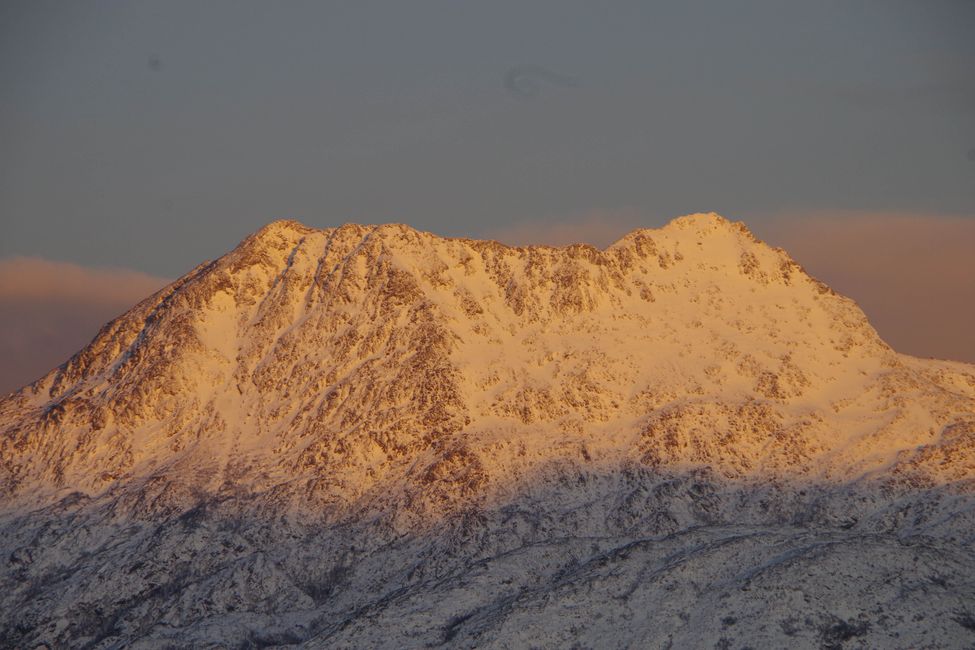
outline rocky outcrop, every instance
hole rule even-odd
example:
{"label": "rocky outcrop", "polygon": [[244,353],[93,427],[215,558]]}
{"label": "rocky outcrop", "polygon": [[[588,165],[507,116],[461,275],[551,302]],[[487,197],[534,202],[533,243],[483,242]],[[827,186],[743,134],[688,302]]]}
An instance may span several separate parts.
{"label": "rocky outcrop", "polygon": [[856,305],[809,276],[784,252],[757,241],[744,226],[710,214],[681,217],[660,230],[637,230],[603,251],[587,246],[512,248],[493,242],[441,238],[396,224],[315,230],[294,222],[273,222],[218,260],[201,266],[104,327],[88,347],[45,377],[0,401],[0,550],[5,558],[0,635],[13,646],[270,646],[616,646],[965,647],[974,640],[975,557],[972,552],[975,421],[975,366],[900,356],[881,340]]}

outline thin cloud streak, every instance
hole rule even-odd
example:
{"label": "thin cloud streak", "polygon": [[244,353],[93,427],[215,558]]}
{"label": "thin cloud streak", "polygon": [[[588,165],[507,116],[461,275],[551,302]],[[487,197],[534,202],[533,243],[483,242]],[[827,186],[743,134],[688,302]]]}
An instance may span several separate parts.
{"label": "thin cloud streak", "polygon": [[855,299],[883,338],[898,351],[909,354],[975,362],[975,256],[975,218],[958,216],[859,212],[831,212],[761,220],[751,224],[757,235],[786,250],[812,274],[843,294]]}
{"label": "thin cloud streak", "polygon": [[0,261],[0,395],[10,392],[38,378],[59,365],[89,342],[101,326],[167,284],[170,280],[127,269],[94,269],[70,263],[20,257]]}
{"label": "thin cloud streak", "polygon": [[133,270],[109,268],[91,268],[67,262],[52,261],[33,257],[16,257],[0,261],[0,300],[80,301],[87,303],[116,303],[120,300],[129,300],[134,295],[147,296],[171,281]]}
{"label": "thin cloud streak", "polygon": [[646,227],[647,218],[634,209],[623,208],[616,210],[593,211],[563,220],[529,220],[516,224],[490,230],[482,234],[484,238],[496,240],[508,245],[517,246],[537,245],[562,246],[578,243],[586,243],[601,248],[607,247],[635,228]]}

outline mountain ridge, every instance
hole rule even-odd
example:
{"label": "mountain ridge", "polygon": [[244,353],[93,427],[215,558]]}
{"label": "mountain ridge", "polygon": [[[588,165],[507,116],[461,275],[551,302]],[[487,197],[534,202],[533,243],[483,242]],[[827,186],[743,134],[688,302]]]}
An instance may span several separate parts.
{"label": "mountain ridge", "polygon": [[[854,345],[865,349],[861,356],[874,358],[870,372],[899,363],[853,303],[809,277],[784,252],[763,246],[743,227],[711,214],[678,218],[660,230],[636,229],[602,251],[586,246],[548,247],[509,247],[491,242],[440,238],[397,223],[371,227],[352,224],[320,231],[292,221],[271,222],[218,261],[202,265],[111,323],[88,346],[65,365],[34,384],[34,397],[50,386],[41,421],[60,426],[63,408],[83,390],[97,398],[90,381],[101,376],[103,397],[114,390],[113,402],[122,401],[115,383],[124,382],[133,368],[147,365],[146,349],[154,349],[148,379],[136,373],[132,383],[151,384],[154,371],[185,389],[164,388],[161,400],[150,402],[150,420],[170,417],[168,409],[180,411],[169,399],[181,390],[202,390],[193,374],[198,372],[234,382],[240,395],[246,382],[264,381],[258,394],[267,394],[271,376],[297,369],[266,355],[286,356],[301,343],[289,344],[289,336],[308,323],[317,301],[332,302],[324,308],[341,311],[342,303],[360,299],[374,312],[417,320],[403,325],[433,349],[426,360],[427,396],[416,393],[410,404],[429,402],[428,424],[469,416],[455,369],[443,363],[460,355],[462,364],[479,363],[476,356],[493,347],[545,348],[545,364],[552,367],[556,342],[545,340],[548,325],[563,318],[582,320],[588,328],[603,326],[594,315],[619,323],[637,290],[642,304],[652,307],[661,292],[688,293],[698,305],[703,298],[726,309],[713,284],[694,288],[695,274],[711,273],[723,283],[733,263],[750,293],[773,284],[788,288],[797,277],[815,301],[827,295],[825,317],[842,324],[842,341],[829,337],[834,350],[847,358]],[[704,395],[701,379],[724,371],[723,356],[736,363],[736,373],[755,380],[747,391],[738,391],[733,402],[756,396],[769,400],[799,399],[809,386],[808,371],[792,361],[789,344],[775,346],[779,357],[774,364],[745,352],[726,333],[717,360],[693,378],[695,392]],[[479,416],[499,416],[529,424],[540,414],[544,421],[555,417],[545,377],[535,377],[495,408],[481,408]],[[697,245],[697,266],[669,283],[646,280],[647,270],[629,275],[638,263],[653,265],[658,279],[683,262],[682,246]],[[575,409],[576,425],[620,414],[621,391],[609,407],[601,397]],[[687,338],[666,320],[681,320],[669,306],[666,319],[642,318],[639,327],[658,329],[658,337],[673,344]],[[561,388],[570,401],[583,399],[580,391],[601,394],[593,380],[576,377],[575,386]],[[135,405],[119,413],[146,419],[138,410],[148,398],[134,385],[129,394]],[[683,315],[684,327],[703,329],[706,306]],[[154,350],[156,319],[168,312],[172,326]],[[590,357],[584,369],[606,373],[592,358],[604,353],[584,343],[578,351]],[[756,325],[737,318],[729,329],[751,341]],[[757,304],[771,324],[764,324],[765,336],[776,338],[780,325],[768,315],[768,305]],[[333,344],[353,349],[359,334],[348,328]],[[89,430],[100,430],[109,412],[103,409],[90,415]],[[484,300],[497,312],[515,317],[506,321],[484,317]],[[371,333],[387,346],[396,329],[387,327]],[[692,352],[683,340],[684,350],[669,360],[671,368]],[[647,450],[646,461],[661,462],[660,449]],[[316,391],[338,378],[327,375],[316,383]],[[316,261],[309,236],[325,251]],[[224,363],[237,364],[232,377],[219,369]],[[446,250],[423,256],[434,242]],[[475,322],[467,328],[453,324],[465,318]],[[469,288],[487,282],[477,297]],[[190,370],[178,368],[181,358],[194,367]],[[316,374],[315,365],[305,367],[307,377]],[[449,265],[463,268],[449,278]],[[466,414],[444,412],[445,404]],[[242,314],[256,308],[256,317]],[[467,385],[467,394],[481,389]],[[753,403],[753,415],[763,410]]]}
{"label": "mountain ridge", "polygon": [[[273,221],[217,260],[203,264],[105,326],[89,346],[43,378],[0,401],[0,550],[7,556],[5,611],[22,611],[31,622],[12,639],[113,648],[133,643],[394,646],[397,631],[411,629],[408,645],[595,644],[602,633],[616,645],[715,644],[735,631],[715,617],[720,610],[769,645],[848,638],[897,648],[925,642],[905,616],[912,608],[943,620],[967,620],[966,598],[974,595],[975,365],[900,356],[881,340],[857,305],[806,274],[788,255],[757,240],[745,227],[711,213],[680,217],[661,229],[637,229],[603,250],[588,245],[513,247],[490,241],[442,238],[398,224],[313,229],[293,221]],[[925,601],[888,592],[889,580],[915,580],[901,565],[923,544],[937,561],[917,575],[944,582],[945,595]],[[574,631],[544,603],[573,603],[584,602],[592,615]],[[640,587],[640,575],[658,576],[683,596],[682,611],[650,611],[668,592],[663,585]],[[807,618],[780,611],[775,599],[740,595],[756,575]],[[960,647],[967,626],[952,621],[935,634],[934,647]],[[816,577],[820,552],[835,572],[858,577],[850,587]],[[861,543],[895,559],[859,568]],[[703,601],[696,580],[725,595],[721,605]],[[785,576],[803,584],[808,602],[792,601]],[[719,559],[731,548],[742,570],[728,573]],[[648,629],[630,619],[638,609],[657,622]],[[768,544],[782,552],[773,569],[766,565]],[[259,623],[243,624],[237,608],[253,613]],[[940,577],[938,562],[955,568],[953,578]],[[537,625],[522,618],[527,611],[545,613]],[[702,573],[682,577],[686,561]]]}

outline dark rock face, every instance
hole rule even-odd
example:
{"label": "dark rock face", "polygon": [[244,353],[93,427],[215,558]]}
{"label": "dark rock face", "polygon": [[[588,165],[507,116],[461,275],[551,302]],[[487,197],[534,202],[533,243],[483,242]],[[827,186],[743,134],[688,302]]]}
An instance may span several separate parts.
{"label": "dark rock face", "polygon": [[975,460],[975,367],[897,355],[880,340],[855,305],[806,275],[790,258],[716,215],[695,215],[656,231],[636,231],[603,252],[588,246],[511,248],[491,242],[443,239],[395,225],[314,230],[293,222],[276,222],[106,325],[89,346],[47,377],[0,401],[0,644],[12,647],[423,647],[969,647],[975,640],[975,555],[972,550]]}

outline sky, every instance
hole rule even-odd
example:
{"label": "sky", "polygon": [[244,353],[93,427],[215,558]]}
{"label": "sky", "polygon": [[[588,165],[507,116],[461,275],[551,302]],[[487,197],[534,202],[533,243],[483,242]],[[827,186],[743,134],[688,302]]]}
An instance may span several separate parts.
{"label": "sky", "polygon": [[[3,0],[0,13],[0,261],[10,279],[41,266],[56,277],[70,268],[89,280],[78,285],[71,304],[96,305],[86,319],[72,317],[60,293],[0,298],[0,369],[0,389],[28,381],[84,344],[104,320],[143,297],[147,283],[163,283],[230,249],[243,237],[275,218],[293,218],[315,227],[396,221],[444,235],[544,240],[573,235],[604,244],[624,228],[659,226],[682,214],[715,210],[785,247],[813,272],[859,301],[882,334],[910,353],[975,360],[970,338],[959,326],[972,319],[975,235],[975,3],[939,1],[547,2],[184,2]],[[909,248],[916,270],[909,282],[884,273]],[[28,341],[47,326],[64,333],[36,346]],[[849,249],[853,241],[869,242],[860,263]],[[108,273],[117,273],[124,291],[106,288]]]}

